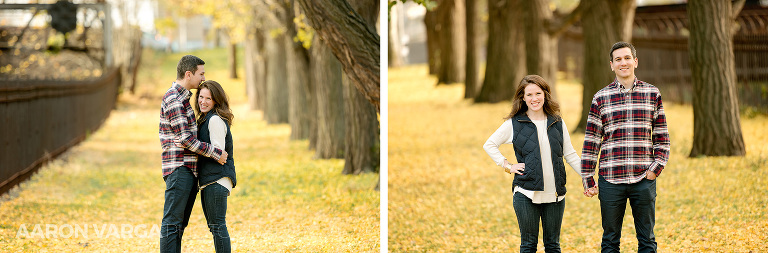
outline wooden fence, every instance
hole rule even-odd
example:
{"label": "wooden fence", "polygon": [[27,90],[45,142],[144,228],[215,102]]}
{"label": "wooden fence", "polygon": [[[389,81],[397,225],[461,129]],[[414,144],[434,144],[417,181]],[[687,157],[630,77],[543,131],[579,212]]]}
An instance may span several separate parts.
{"label": "wooden fence", "polygon": [[87,81],[40,81],[34,80],[12,81],[6,80],[0,81],[0,120],[2,127],[0,134],[0,144],[2,148],[0,155],[0,194],[4,193],[33,174],[41,165],[83,140],[103,123],[115,106],[121,81],[120,67],[106,71],[103,76],[98,79]]}

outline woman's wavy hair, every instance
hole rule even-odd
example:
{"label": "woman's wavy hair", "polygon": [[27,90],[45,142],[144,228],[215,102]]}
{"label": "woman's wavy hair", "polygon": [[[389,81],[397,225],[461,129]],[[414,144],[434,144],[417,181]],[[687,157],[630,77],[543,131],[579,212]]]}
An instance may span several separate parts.
{"label": "woman's wavy hair", "polygon": [[215,104],[213,109],[208,112],[214,111],[224,120],[231,126],[233,123],[234,116],[230,108],[227,95],[224,91],[220,84],[215,81],[209,80],[202,83],[197,90],[195,94],[195,99],[194,108],[198,116],[196,121],[198,125],[202,124],[206,117],[206,113],[202,113],[198,101],[201,89],[208,89],[210,92],[213,100]]}
{"label": "woman's wavy hair", "polygon": [[548,115],[560,118],[560,105],[552,99],[550,87],[542,77],[537,75],[526,75],[521,81],[516,90],[512,105],[512,109],[509,115],[503,119],[508,119],[512,118],[519,113],[528,111],[528,107],[523,99],[526,87],[531,84],[536,85],[544,91],[545,99],[543,107],[544,112]]}

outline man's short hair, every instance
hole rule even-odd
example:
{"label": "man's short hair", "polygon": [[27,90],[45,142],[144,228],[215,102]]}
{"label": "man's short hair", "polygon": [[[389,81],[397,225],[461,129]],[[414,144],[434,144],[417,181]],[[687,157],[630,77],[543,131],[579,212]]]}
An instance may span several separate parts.
{"label": "man's short hair", "polygon": [[198,57],[191,55],[186,55],[182,57],[178,63],[177,68],[177,79],[183,79],[186,72],[187,71],[191,71],[194,75],[195,73],[198,65],[204,65],[205,63],[203,60]]}
{"label": "man's short hair", "polygon": [[627,42],[621,41],[614,44],[613,45],[609,54],[610,60],[611,61],[613,61],[613,57],[612,53],[616,50],[623,48],[630,48],[633,58],[637,58],[636,54],[636,50],[634,46]]}

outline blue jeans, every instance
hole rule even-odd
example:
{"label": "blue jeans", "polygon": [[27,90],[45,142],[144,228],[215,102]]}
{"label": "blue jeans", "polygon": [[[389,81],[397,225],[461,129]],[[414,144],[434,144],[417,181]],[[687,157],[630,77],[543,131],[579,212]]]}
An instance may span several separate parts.
{"label": "blue jeans", "polygon": [[521,235],[520,253],[531,252],[536,252],[537,248],[539,228],[539,220],[541,220],[541,225],[543,229],[543,239],[545,252],[561,252],[559,242],[559,238],[564,210],[565,204],[565,200],[553,203],[535,204],[526,196],[519,192],[515,192],[513,198],[513,205],[517,218]]}
{"label": "blue jeans", "polygon": [[217,183],[206,186],[201,192],[202,206],[209,229],[213,236],[215,249],[217,253],[227,252],[231,252],[231,248],[230,239],[226,223],[227,199],[229,191],[223,186]]}
{"label": "blue jeans", "polygon": [[655,223],[656,180],[643,179],[639,182],[632,184],[613,184],[600,177],[598,181],[599,189],[599,196],[601,210],[603,233],[601,248],[603,252],[620,252],[620,243],[622,224],[628,198],[632,211],[638,243],[638,252],[657,252],[657,245],[653,230]]}
{"label": "blue jeans", "polygon": [[160,249],[161,252],[181,252],[181,241],[184,231],[187,226],[197,193],[197,180],[194,176],[189,168],[182,166],[164,178],[166,184],[164,208],[161,228]]}

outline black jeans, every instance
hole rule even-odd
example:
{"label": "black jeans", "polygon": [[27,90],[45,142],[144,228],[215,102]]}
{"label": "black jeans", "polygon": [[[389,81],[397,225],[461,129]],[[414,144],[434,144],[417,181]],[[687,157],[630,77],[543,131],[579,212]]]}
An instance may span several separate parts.
{"label": "black jeans", "polygon": [[187,226],[197,193],[197,178],[194,176],[189,168],[183,166],[178,168],[164,179],[166,184],[164,209],[161,228],[160,249],[161,252],[181,252],[181,241],[184,231]]}
{"label": "black jeans", "polygon": [[565,204],[565,200],[553,203],[535,204],[526,196],[519,192],[515,192],[513,198],[513,205],[517,218],[521,235],[520,253],[531,252],[536,252],[537,248],[539,228],[539,220],[541,220],[541,225],[543,229],[543,239],[545,252],[561,252],[559,242],[559,238],[564,210]]}
{"label": "black jeans", "polygon": [[657,252],[657,245],[653,230],[655,223],[656,180],[643,179],[639,182],[632,184],[613,184],[600,177],[598,181],[599,187],[599,195],[601,210],[603,233],[601,248],[602,246],[602,252],[620,252],[620,243],[622,224],[625,212],[627,199],[629,200],[632,211],[638,243],[638,252]]}
{"label": "black jeans", "polygon": [[213,236],[215,249],[217,253],[227,252],[231,252],[231,248],[230,239],[226,223],[227,199],[229,191],[223,186],[217,183],[206,186],[201,192],[202,206],[209,229]]}

